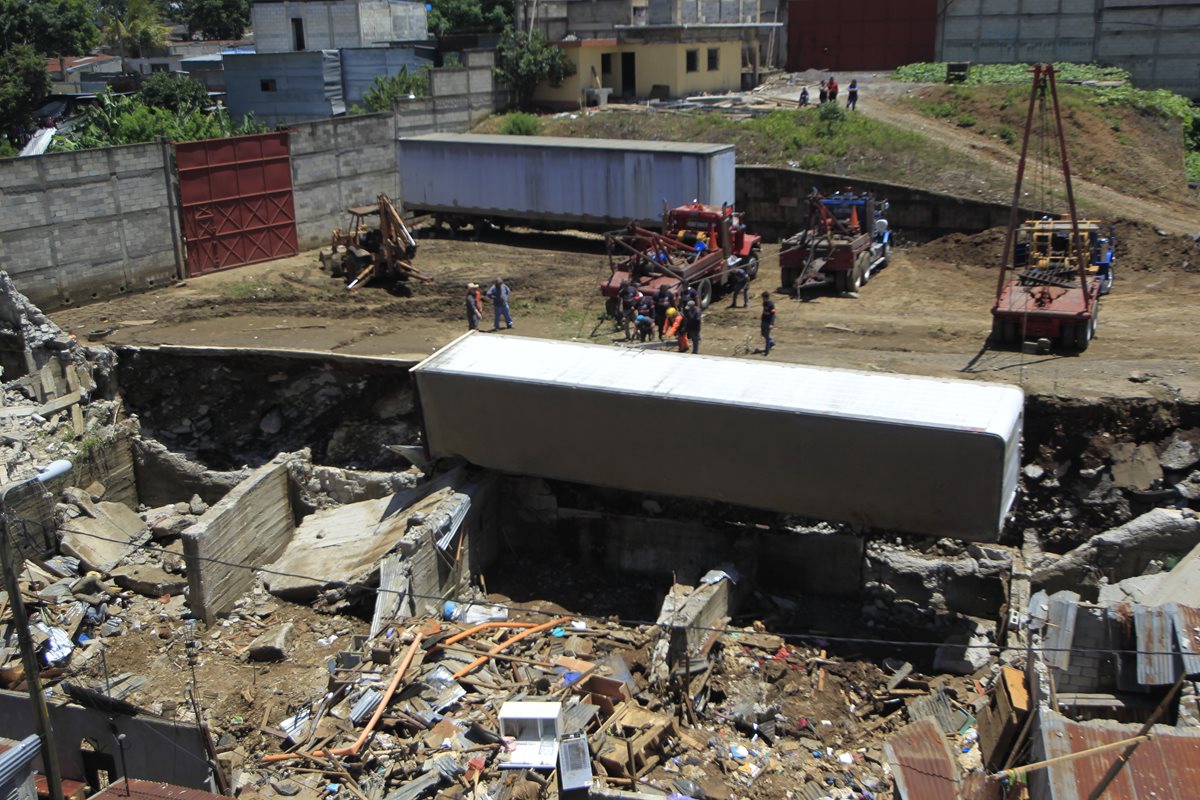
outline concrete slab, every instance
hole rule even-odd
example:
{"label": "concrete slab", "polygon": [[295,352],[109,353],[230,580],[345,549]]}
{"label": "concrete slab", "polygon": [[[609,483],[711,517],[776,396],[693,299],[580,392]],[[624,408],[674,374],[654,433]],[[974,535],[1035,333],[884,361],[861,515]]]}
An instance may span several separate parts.
{"label": "concrete slab", "polygon": [[94,505],[96,518],[82,516],[70,521],[68,530],[64,532],[61,542],[61,548],[66,554],[79,558],[88,569],[107,574],[140,543],[148,531],[146,525],[134,511],[121,503],[101,502]]}
{"label": "concrete slab", "polygon": [[[379,567],[380,561],[401,543],[412,515],[428,513],[453,494],[452,488],[446,487],[427,496],[410,506],[404,507],[399,495],[356,503],[316,512],[303,520],[280,558],[267,567],[266,585],[271,594],[298,602],[308,602],[329,586],[366,581]],[[314,578],[292,576],[319,576]]]}

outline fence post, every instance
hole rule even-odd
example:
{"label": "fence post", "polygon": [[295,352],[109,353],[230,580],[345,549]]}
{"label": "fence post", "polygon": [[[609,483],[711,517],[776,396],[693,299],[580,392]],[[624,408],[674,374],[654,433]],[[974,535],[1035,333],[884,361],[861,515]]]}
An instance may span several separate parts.
{"label": "fence post", "polygon": [[162,150],[163,169],[168,199],[168,213],[171,228],[177,280],[182,280],[187,278],[182,227],[181,206],[179,201],[177,172],[172,142],[165,137],[159,137],[160,146]]}

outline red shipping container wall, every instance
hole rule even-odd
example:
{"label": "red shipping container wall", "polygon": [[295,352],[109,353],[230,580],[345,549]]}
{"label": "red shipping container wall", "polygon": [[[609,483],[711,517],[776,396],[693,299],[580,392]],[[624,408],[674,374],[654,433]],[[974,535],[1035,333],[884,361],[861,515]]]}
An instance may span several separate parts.
{"label": "red shipping container wall", "polygon": [[904,64],[934,60],[937,25],[937,0],[863,0],[847,3],[812,0],[790,0],[788,12],[788,70],[793,72],[811,69],[836,70],[888,70]]}

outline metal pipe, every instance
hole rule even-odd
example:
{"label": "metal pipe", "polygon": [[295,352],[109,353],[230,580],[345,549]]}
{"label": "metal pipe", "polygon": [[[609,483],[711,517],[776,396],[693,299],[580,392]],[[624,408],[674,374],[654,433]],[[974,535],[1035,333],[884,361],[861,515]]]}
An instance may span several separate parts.
{"label": "metal pipe", "polygon": [[6,503],[9,492],[32,483],[44,484],[69,472],[73,466],[69,460],[57,460],[41,470],[37,476],[5,487],[0,492],[0,509],[4,522],[4,540],[0,545],[0,558],[6,578],[6,585],[18,636],[27,686],[34,711],[37,733],[42,743],[43,763],[45,767],[48,787],[51,800],[63,800],[62,779],[53,737],[53,730],[40,680],[40,671],[34,646],[29,629],[29,623],[11,553],[11,516]]}

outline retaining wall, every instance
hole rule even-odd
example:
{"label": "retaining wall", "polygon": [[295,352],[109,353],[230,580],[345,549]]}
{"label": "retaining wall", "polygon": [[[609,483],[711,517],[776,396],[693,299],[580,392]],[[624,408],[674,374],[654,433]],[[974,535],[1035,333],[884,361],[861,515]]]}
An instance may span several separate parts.
{"label": "retaining wall", "polygon": [[179,217],[172,184],[171,151],[168,143],[150,143],[0,161],[0,268],[7,270],[22,293],[44,310],[111,297],[125,292],[152,288],[172,281],[181,270],[181,251],[177,250]]}
{"label": "retaining wall", "polygon": [[290,134],[291,166],[298,241],[302,250],[327,244],[333,228],[347,226],[346,208],[374,203],[381,192],[399,201],[400,189],[397,165],[396,120],[394,115],[385,113],[363,116],[344,117],[293,125]]}
{"label": "retaining wall", "polygon": [[[189,604],[194,614],[211,625],[218,616],[229,612],[238,598],[250,591],[255,583],[255,571],[225,564],[263,565],[277,560],[293,536],[295,526],[287,469],[284,463],[271,463],[258,469],[183,532],[184,553],[189,584]],[[222,564],[208,559],[219,559]]]}
{"label": "retaining wall", "polygon": [[792,235],[803,227],[807,213],[805,199],[814,187],[823,193],[832,193],[851,185],[859,190],[872,192],[879,198],[891,202],[887,218],[892,229],[905,240],[925,241],[954,232],[972,233],[1008,224],[1010,209],[1009,205],[968,199],[895,184],[795,169],[738,165],[736,179],[736,204],[756,231],[771,241]]}

